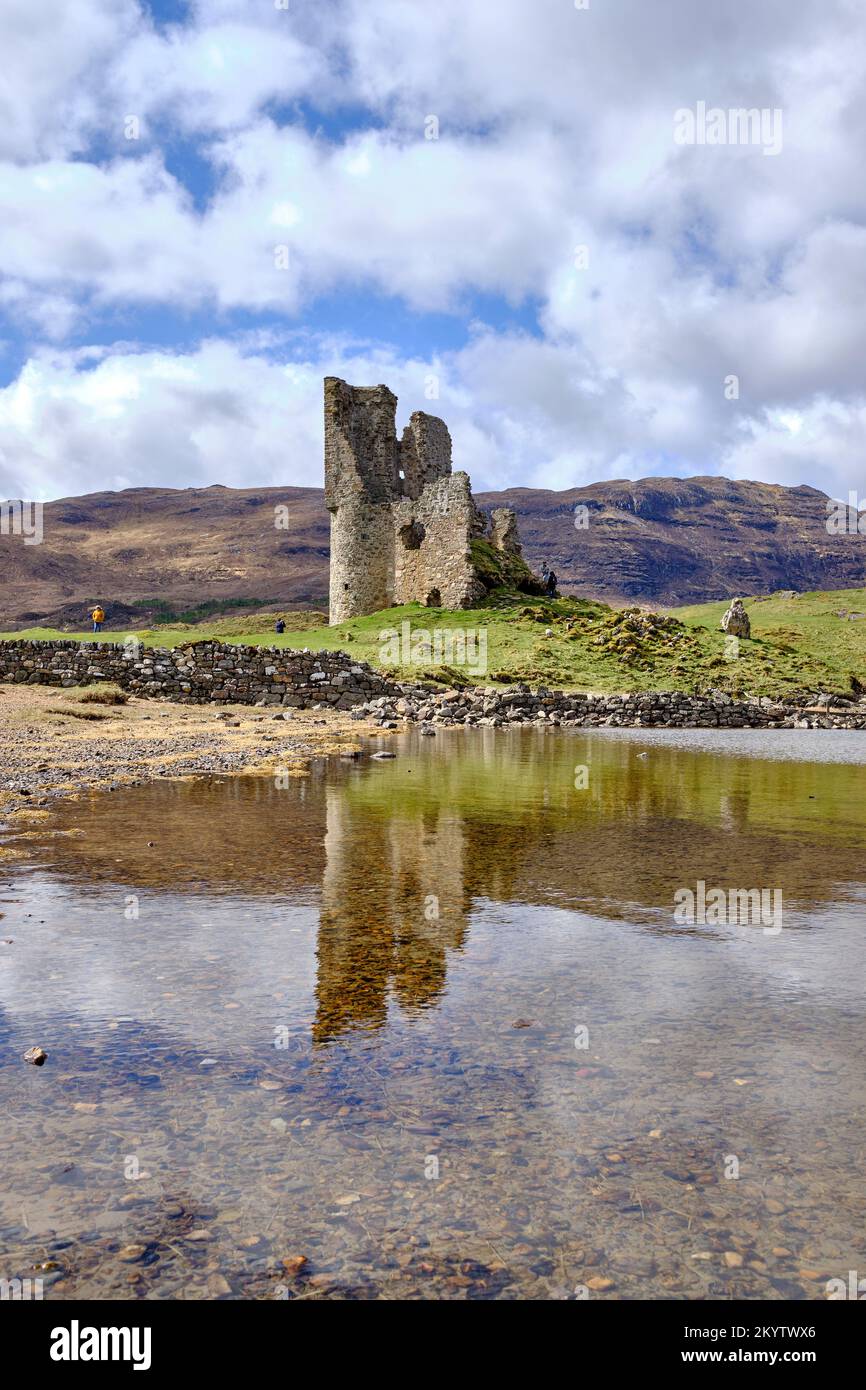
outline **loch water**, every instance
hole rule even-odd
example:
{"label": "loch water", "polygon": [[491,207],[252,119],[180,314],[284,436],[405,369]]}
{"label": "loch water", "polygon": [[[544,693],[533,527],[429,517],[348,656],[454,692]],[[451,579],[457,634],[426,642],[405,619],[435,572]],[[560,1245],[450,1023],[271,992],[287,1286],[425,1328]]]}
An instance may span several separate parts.
{"label": "loch water", "polygon": [[[41,1277],[46,1298],[676,1298],[825,1298],[827,1281],[865,1268],[866,738],[828,731],[485,731],[401,736],[394,759],[322,759],[303,776],[179,781],[86,795],[4,831],[0,897],[0,1278]],[[677,921],[676,893],[697,886],[778,891],[781,930],[729,920]],[[33,1044],[49,1053],[42,1068],[21,1061]]]}

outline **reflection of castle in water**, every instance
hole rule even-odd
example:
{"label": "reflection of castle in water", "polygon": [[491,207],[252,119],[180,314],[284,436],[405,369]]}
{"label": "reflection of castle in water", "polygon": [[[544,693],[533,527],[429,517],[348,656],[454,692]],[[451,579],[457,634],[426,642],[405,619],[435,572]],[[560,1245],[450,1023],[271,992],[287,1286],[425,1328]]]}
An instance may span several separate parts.
{"label": "reflection of castle in water", "polygon": [[[447,970],[466,943],[473,907],[517,903],[582,912],[617,923],[639,921],[650,931],[684,931],[673,920],[674,892],[702,878],[709,885],[780,888],[788,906],[839,902],[841,884],[860,892],[866,827],[861,766],[714,755],[656,743],[644,758],[630,741],[482,729],[468,737],[403,742],[397,762],[313,765],[309,775],[278,789],[266,778],[169,782],[91,799],[86,810],[70,800],[54,816],[59,835],[45,841],[53,873],[90,891],[105,883],[122,903],[122,893],[239,895],[248,922],[259,900],[270,900],[276,925],[273,938],[245,934],[242,917],[233,946],[244,978],[285,969],[306,973],[312,962],[299,948],[298,919],[279,909],[290,905],[316,934],[313,1040],[322,1044],[352,1029],[381,1027],[392,1003],[409,1015],[436,1005],[445,992]],[[534,950],[532,921],[523,918],[527,952]],[[576,767],[590,770],[587,787],[575,777]]]}
{"label": "reflection of castle in water", "polygon": [[465,835],[461,817],[446,807],[372,816],[369,807],[355,805],[340,786],[326,790],[326,865],[323,877],[317,960],[316,1012],[313,1041],[327,1042],[351,1026],[377,1027],[385,1020],[390,996],[406,1010],[422,1009],[437,1000],[445,986],[447,954],[464,944],[469,900],[465,883]]}

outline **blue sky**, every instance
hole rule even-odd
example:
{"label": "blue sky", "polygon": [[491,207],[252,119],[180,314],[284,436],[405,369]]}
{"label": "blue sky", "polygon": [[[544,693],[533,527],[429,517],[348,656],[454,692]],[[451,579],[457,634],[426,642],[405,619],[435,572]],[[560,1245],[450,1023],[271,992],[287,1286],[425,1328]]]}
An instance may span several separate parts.
{"label": "blue sky", "polygon": [[[386,380],[400,397],[400,420],[419,407],[443,415],[453,432],[455,461],[479,487],[572,487],[602,478],[715,473],[863,493],[866,203],[860,169],[866,111],[858,60],[866,18],[849,0],[759,0],[742,10],[722,0],[667,0],[662,12],[637,0],[604,0],[582,10],[564,0],[330,0],[325,4],[74,0],[51,12],[9,0],[0,18],[4,62],[0,100],[0,493],[50,498],[102,486],[321,483],[321,376],[334,372],[360,383]],[[757,138],[684,146],[673,137],[678,113],[698,105],[780,112],[782,148],[769,150]]]}

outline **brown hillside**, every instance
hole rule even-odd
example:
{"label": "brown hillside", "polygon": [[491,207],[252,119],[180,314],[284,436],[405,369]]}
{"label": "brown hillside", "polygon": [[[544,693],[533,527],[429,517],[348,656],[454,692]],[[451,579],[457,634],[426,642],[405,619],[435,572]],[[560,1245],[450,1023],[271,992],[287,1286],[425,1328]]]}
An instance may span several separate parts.
{"label": "brown hillside", "polygon": [[[866,536],[827,534],[827,494],[805,485],[793,488],[712,476],[687,479],[658,478],[605,482],[561,492],[521,489],[483,495],[479,500],[486,506],[511,506],[518,512],[521,536],[531,563],[548,559],[565,588],[607,599],[630,598],[673,605],[788,589],[805,590],[859,587],[866,576]],[[575,529],[575,508],[579,503],[590,509],[587,529]]]}
{"label": "brown hillside", "polygon": [[[71,622],[79,625],[85,605],[98,599],[109,606],[111,618],[143,625],[156,609],[141,601],[158,600],[179,612],[212,601],[243,600],[297,607],[326,605],[329,525],[320,489],[287,487],[237,490],[214,486],[195,489],[132,489],[64,499],[45,505],[43,544],[26,546],[20,538],[0,536],[0,622],[4,627]],[[561,492],[520,489],[478,495],[482,507],[509,505],[517,509],[526,556],[535,569],[547,558],[564,590],[612,600],[634,599],[661,604],[677,604],[785,589],[837,589],[866,585],[866,537],[826,534],[826,494],[806,486],[791,488],[710,477],[607,482]],[[289,508],[289,530],[275,528],[274,507]],[[589,508],[588,528],[575,529],[575,506]]]}

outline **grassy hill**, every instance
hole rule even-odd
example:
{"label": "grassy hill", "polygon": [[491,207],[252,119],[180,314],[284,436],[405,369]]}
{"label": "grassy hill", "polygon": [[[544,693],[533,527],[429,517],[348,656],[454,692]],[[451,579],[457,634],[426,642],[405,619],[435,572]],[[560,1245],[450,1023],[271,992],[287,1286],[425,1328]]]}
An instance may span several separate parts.
{"label": "grassy hill", "polygon": [[[866,686],[866,588],[796,593],[786,592],[743,600],[751,621],[752,641],[743,645],[753,649],[760,644],[767,653],[774,651],[785,668],[795,672],[823,665],[833,673],[837,688],[852,678]],[[671,613],[690,627],[703,626],[716,629],[727,605],[721,601],[673,609]]]}
{"label": "grassy hill", "polygon": [[[694,692],[716,687],[734,694],[778,695],[819,689],[849,695],[866,689],[866,589],[848,590],[744,600],[752,622],[752,639],[741,642],[736,660],[728,656],[719,623],[726,603],[710,603],[658,613],[631,608],[615,610],[600,602],[565,599],[550,601],[499,591],[481,608],[457,613],[406,605],[328,628],[321,613],[287,614],[293,629],[278,637],[273,631],[274,614],[218,618],[202,625],[148,628],[136,633],[146,645],[173,646],[213,637],[229,641],[319,650],[340,648],[396,676],[440,679],[449,684],[518,682],[605,692],[678,689]],[[91,640],[91,634],[35,628],[0,637]],[[408,650],[396,651],[391,634],[402,635],[406,623]],[[103,632],[103,640],[122,640],[130,631]],[[424,633],[430,636],[430,650],[424,651]]]}

